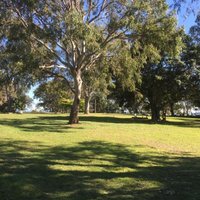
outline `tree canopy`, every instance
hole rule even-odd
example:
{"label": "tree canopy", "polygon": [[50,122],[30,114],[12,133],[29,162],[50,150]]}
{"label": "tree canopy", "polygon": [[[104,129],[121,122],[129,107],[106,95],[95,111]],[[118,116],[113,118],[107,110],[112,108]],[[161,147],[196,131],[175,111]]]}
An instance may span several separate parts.
{"label": "tree canopy", "polygon": [[[55,1],[45,0],[2,0],[0,3],[1,10],[0,14],[1,24],[0,37],[2,46],[5,53],[3,61],[7,57],[9,61],[9,67],[15,70],[19,68],[22,72],[22,76],[31,83],[37,80],[41,81],[53,77],[60,81],[57,86],[63,88],[59,84],[66,83],[66,88],[70,89],[74,97],[73,104],[71,110],[69,124],[78,123],[79,120],[78,115],[81,97],[89,88],[93,90],[101,85],[106,88],[109,81],[118,88],[119,84],[122,91],[134,92],[137,83],[139,85],[143,79],[144,71],[150,67],[159,66],[165,60],[169,58],[177,59],[182,50],[182,30],[177,28],[176,18],[174,12],[169,10],[167,3],[163,0],[128,1],[120,0],[115,1],[111,0],[59,0]],[[50,91],[54,86],[52,82],[47,82],[49,83],[40,87],[45,90],[49,87]],[[106,69],[111,74],[110,78],[104,78]],[[147,72],[149,77],[153,72],[151,69]],[[193,28],[193,35],[195,35],[197,29]],[[94,79],[99,75],[100,79]]]}

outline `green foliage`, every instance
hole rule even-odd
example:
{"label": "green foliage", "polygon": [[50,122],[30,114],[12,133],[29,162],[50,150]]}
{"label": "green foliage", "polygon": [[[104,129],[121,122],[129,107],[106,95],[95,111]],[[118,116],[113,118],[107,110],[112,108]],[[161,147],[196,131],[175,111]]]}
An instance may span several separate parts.
{"label": "green foliage", "polygon": [[[64,110],[64,112],[69,111],[71,107],[73,104],[73,99],[71,98],[72,99],[68,98],[61,98],[60,102],[57,104],[58,109],[60,106],[61,108],[62,113]],[[85,101],[82,99],[81,98],[79,110],[81,112],[85,111],[84,110]],[[39,104],[43,106],[45,104],[43,103],[41,104]]]}
{"label": "green foliage", "polygon": [[32,100],[29,96],[23,94],[19,95],[18,94],[17,98],[14,99],[14,106],[13,104],[15,111],[18,110],[24,110],[25,108],[30,106],[32,102]]}
{"label": "green foliage", "polygon": [[187,52],[185,52],[184,57],[186,65],[190,66],[191,68],[190,84],[188,84],[188,93],[190,94],[190,98],[195,105],[200,106],[200,35],[200,14],[198,14],[196,21],[196,25],[192,26],[190,30],[190,38],[187,44]]}
{"label": "green foliage", "polygon": [[119,82],[120,83],[122,88],[125,89],[129,88],[130,91],[134,91],[135,89],[135,84],[139,82],[140,80],[140,76],[139,72],[140,72],[141,63],[139,63],[137,59],[133,59],[131,54],[129,44],[124,43],[124,44],[119,45],[117,48],[113,49],[113,56],[110,60],[110,62],[109,64],[112,72],[114,84],[115,82]]}
{"label": "green foliage", "polygon": [[28,96],[26,95],[27,89],[22,86],[21,87],[21,88],[15,86],[17,85],[5,85],[0,87],[0,112],[15,112],[18,110],[23,110],[27,107],[32,103],[32,99]]}
{"label": "green foliage", "polygon": [[[79,103],[81,98],[82,88],[82,79],[84,87],[91,88],[92,84],[96,88],[101,85],[106,89],[100,91],[107,93],[107,85],[110,85],[110,78],[106,77],[104,67],[98,68],[99,63],[105,58],[105,62],[109,63],[110,71],[112,71],[112,84],[121,85],[121,89],[133,93],[136,85],[141,83],[141,68],[148,63],[158,64],[162,60],[163,56],[173,57],[177,57],[181,51],[182,45],[181,34],[183,30],[178,30],[174,13],[169,11],[165,0],[129,1],[120,0],[114,1],[103,1],[99,0],[85,1],[76,1],[72,0],[68,1],[51,1],[47,0],[29,1],[20,0],[16,1],[8,0],[6,4],[5,0],[1,4],[5,14],[0,16],[7,22],[3,29],[5,39],[9,44],[9,52],[14,54],[15,58],[13,62],[18,63],[22,66],[24,74],[32,74],[31,81],[48,78],[48,76],[61,77],[66,80],[66,83],[74,93],[74,100],[72,114],[72,118],[77,119]],[[97,81],[94,81],[99,74],[101,78]]]}
{"label": "green foliage", "polygon": [[108,88],[108,87],[111,83],[111,75],[109,71],[109,62],[107,62],[107,60],[103,55],[96,64],[90,69],[86,69],[83,73],[82,78],[83,76],[83,91],[84,95],[91,97],[97,94],[107,95],[109,93]]}
{"label": "green foliage", "polygon": [[[161,59],[164,52],[167,52],[168,56],[173,57],[177,56],[180,54],[182,47],[182,39],[183,30],[179,30],[175,27],[177,26],[176,19],[173,14],[174,13],[167,14],[167,8],[164,2],[160,1],[158,5],[157,9],[148,8],[146,15],[149,16],[144,19],[144,25],[138,28],[138,33],[140,36],[136,41],[134,40],[132,51],[133,51],[133,56],[137,56],[139,53],[141,61],[145,62],[152,62],[156,63]],[[134,31],[133,36],[134,38]]]}
{"label": "green foliage", "polygon": [[69,90],[70,89],[66,87],[65,82],[58,79],[54,79],[47,82],[43,83],[35,90],[34,94],[37,99],[38,97],[40,101],[39,106],[41,106],[46,110],[53,112],[67,112],[70,108],[72,104],[71,94]]}
{"label": "green foliage", "polygon": [[[165,103],[161,101],[163,94],[167,94],[167,85],[169,75],[164,75],[165,70],[161,67],[157,67],[162,61],[165,56],[168,58],[174,58],[178,57],[183,47],[182,37],[183,31],[176,28],[176,20],[173,13],[168,13],[168,8],[164,1],[157,1],[156,8],[153,1],[135,2],[132,8],[132,12],[138,12],[138,15],[132,15],[130,26],[129,43],[122,44],[117,53],[116,53],[115,61],[112,65],[113,67],[114,83],[116,88],[113,91],[111,97],[117,99],[120,105],[130,108],[135,109],[143,97],[149,96],[150,91],[154,90],[152,98],[158,99],[156,103],[160,110]],[[149,88],[148,92],[140,91],[140,89],[136,90],[135,87],[139,88],[142,80],[142,87]],[[159,86],[165,82],[165,89]],[[165,64],[163,62],[163,68]],[[142,68],[142,74],[140,72]]]}

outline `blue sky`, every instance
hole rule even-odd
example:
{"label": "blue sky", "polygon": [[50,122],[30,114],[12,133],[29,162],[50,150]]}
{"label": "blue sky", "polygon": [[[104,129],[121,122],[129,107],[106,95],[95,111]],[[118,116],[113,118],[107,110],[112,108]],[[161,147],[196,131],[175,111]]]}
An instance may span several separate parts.
{"label": "blue sky", "polygon": [[39,103],[39,99],[34,98],[34,90],[39,86],[37,85],[33,86],[32,86],[29,91],[28,93],[28,97],[29,96],[33,99],[33,103],[32,104],[28,109],[29,110],[35,110],[36,109],[36,105]]}
{"label": "blue sky", "polygon": [[[195,23],[196,17],[198,12],[200,12],[200,1],[196,1],[196,3],[195,3],[191,6],[188,4],[184,4],[186,5],[182,7],[180,12],[177,16],[178,24],[180,26],[184,26],[185,32],[188,33],[191,26],[193,26]],[[188,13],[187,10],[187,9],[189,9]],[[186,0],[189,1],[191,0]]]}
{"label": "blue sky", "polygon": [[[192,0],[186,0],[186,1],[185,5],[182,6],[181,11],[177,14],[178,26],[183,26],[185,30],[186,33],[188,33],[191,26],[193,26],[195,23],[196,16],[197,12],[200,12],[200,1],[195,0],[197,1],[196,2],[190,5],[191,1]],[[34,100],[32,106],[31,110],[36,108],[36,104],[40,101],[38,99],[34,99],[34,93],[33,95],[33,93],[35,89],[36,89],[38,85],[32,86],[28,93],[29,96]],[[168,3],[172,2],[172,0],[167,0]],[[190,11],[188,14],[187,9],[190,9]],[[195,13],[192,12],[192,10],[195,10]]]}

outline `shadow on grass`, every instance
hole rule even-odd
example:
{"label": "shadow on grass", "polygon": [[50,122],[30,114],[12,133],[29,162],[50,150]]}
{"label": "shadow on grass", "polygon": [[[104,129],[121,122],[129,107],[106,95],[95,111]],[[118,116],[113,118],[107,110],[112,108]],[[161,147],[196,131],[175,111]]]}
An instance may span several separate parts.
{"label": "shadow on grass", "polygon": [[[60,133],[68,131],[66,130],[73,128],[67,124],[68,120],[68,118],[66,117],[61,117],[57,116],[47,117],[42,116],[40,117],[31,118],[21,119],[0,119],[0,125],[2,125],[19,128],[21,130],[25,132],[49,132]],[[82,129],[82,127],[76,127],[76,129]]]}
{"label": "shadow on grass", "polygon": [[[79,117],[80,121],[80,123],[83,122],[92,122],[109,123],[133,123],[133,121],[131,117],[131,116],[126,117],[128,118],[121,118],[108,116],[104,115],[106,116],[90,116],[84,115],[86,116],[81,116]],[[39,118],[42,120],[54,120],[59,121],[59,120],[63,121],[61,120],[66,120],[66,118],[68,123],[68,117],[62,116],[58,116],[54,115],[56,116],[40,116]]]}
{"label": "shadow on grass", "polygon": [[200,128],[200,118],[196,118],[190,117],[192,118],[186,117],[188,118],[184,117],[179,117],[175,118],[174,117],[172,122],[171,120],[172,118],[168,116],[167,121],[163,121],[156,123],[152,122],[149,118],[149,120],[144,119],[134,120],[133,118],[133,122],[135,123],[144,124],[156,124],[163,125],[176,126],[181,127],[196,128]]}
{"label": "shadow on grass", "polygon": [[[115,117],[106,116],[106,115],[104,116],[80,116],[80,122],[93,122],[106,123],[133,124],[145,124],[154,125],[155,123],[153,122],[149,119],[133,119],[131,115],[129,115],[125,118]],[[160,122],[156,124],[162,125],[167,125],[183,127],[200,128],[200,118],[192,118],[180,117],[179,116],[178,121],[172,121]],[[40,119],[43,120],[43,119],[48,120],[53,120],[57,121],[61,120],[66,120],[66,117],[60,116],[41,116]]]}
{"label": "shadow on grass", "polygon": [[[62,133],[66,133],[68,129],[72,129],[72,126],[68,125],[68,118],[69,117],[65,116],[49,115],[51,116],[39,116],[34,118],[20,119],[0,119],[0,125],[4,125],[12,127],[16,127],[25,132],[47,132]],[[124,118],[105,116],[80,116],[80,122],[88,122],[107,123],[111,123],[116,124],[114,123],[123,124],[143,124],[154,125],[155,123],[148,119],[132,119],[131,115],[126,117],[128,118]],[[178,121],[169,121],[157,123],[160,125],[165,125],[182,127],[199,128],[200,128],[200,118],[188,118],[180,117],[179,116]],[[83,127],[77,126],[73,128],[79,129],[83,129]]]}
{"label": "shadow on grass", "polygon": [[127,146],[99,141],[93,141],[83,142],[71,147],[66,147],[60,146],[52,147],[44,146],[39,143],[32,143],[25,141],[1,141],[0,146],[0,200],[60,200],[64,199],[75,200],[135,200],[164,200],[168,199],[173,200],[183,200],[199,199],[200,193],[200,189],[199,185],[200,179],[200,157],[182,157],[158,154],[144,154],[133,152]]}

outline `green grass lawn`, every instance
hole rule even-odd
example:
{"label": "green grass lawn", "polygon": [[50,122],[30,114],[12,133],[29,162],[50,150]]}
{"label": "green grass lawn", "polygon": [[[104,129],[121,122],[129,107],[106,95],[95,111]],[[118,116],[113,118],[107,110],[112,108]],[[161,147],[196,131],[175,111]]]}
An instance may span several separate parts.
{"label": "green grass lawn", "polygon": [[167,122],[162,124],[153,124],[147,120],[134,120],[128,115],[110,114],[82,115],[80,124],[71,126],[67,124],[67,119],[65,115],[29,114],[24,114],[20,115],[14,114],[0,114],[0,200],[151,200],[200,200],[200,119],[194,118],[169,118]]}

